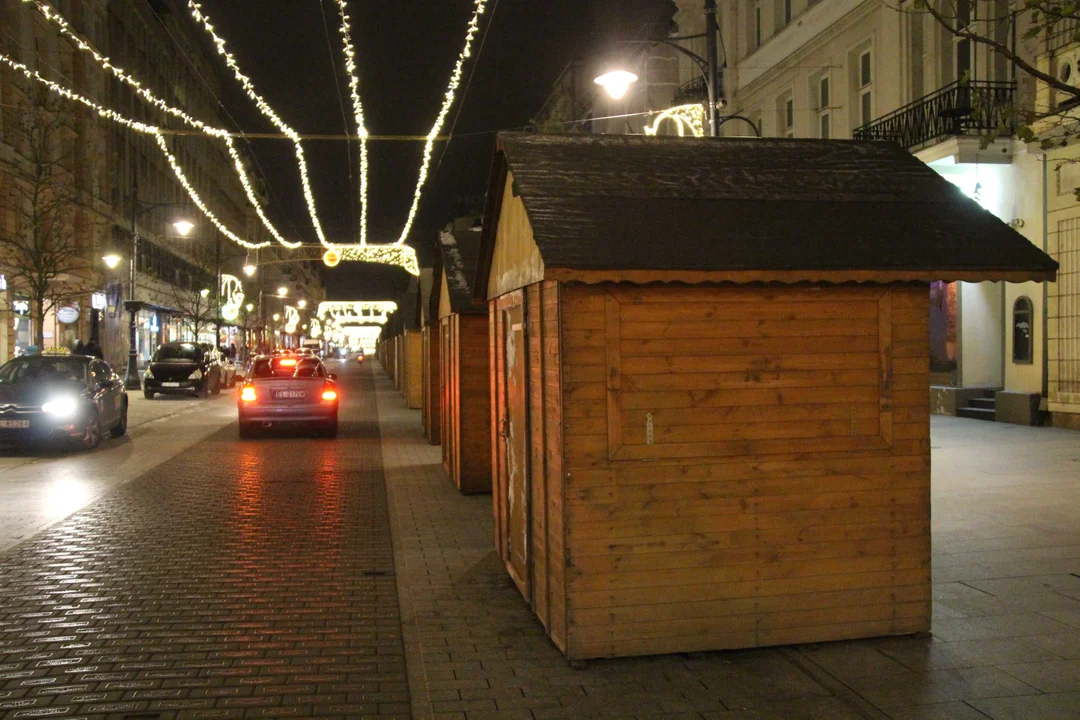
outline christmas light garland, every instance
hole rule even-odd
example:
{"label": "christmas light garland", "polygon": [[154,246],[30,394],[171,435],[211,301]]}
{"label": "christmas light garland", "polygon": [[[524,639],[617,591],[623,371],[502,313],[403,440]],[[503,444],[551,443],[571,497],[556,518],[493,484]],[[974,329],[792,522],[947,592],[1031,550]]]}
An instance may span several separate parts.
{"label": "christmas light garland", "polygon": [[704,107],[700,102],[673,107],[659,114],[654,120],[652,124],[644,128],[645,135],[654,137],[658,133],[662,122],[669,120],[675,123],[678,136],[683,137],[688,129],[692,137],[704,137],[705,112]]}
{"label": "christmas light garland", "polygon": [[104,107],[76,92],[42,76],[25,65],[0,52],[0,61],[28,78],[45,86],[60,96],[86,106],[100,116],[118,123],[138,132],[153,136],[181,185],[185,190],[194,204],[213,225],[229,239],[245,248],[256,249],[270,246],[269,242],[251,243],[243,239],[222,223],[206,205],[188,180],[177,160],[170,152],[166,141],[158,127],[127,118],[112,110]]}
{"label": "christmas light garland", "polygon": [[335,246],[334,249],[339,253],[342,260],[357,262],[366,262],[396,265],[401,267],[414,276],[418,276],[420,272],[415,249],[409,246],[395,244],[393,245],[345,245]]}
{"label": "christmas light garland", "polygon": [[386,324],[389,315],[398,309],[397,303],[390,301],[330,301],[320,303],[316,314],[320,318],[327,317],[332,325],[359,324]]}
{"label": "christmas light garland", "polygon": [[485,12],[487,0],[474,0],[474,12],[468,25],[464,47],[459,56],[450,80],[439,115],[427,137],[422,164],[411,207],[405,224],[396,245],[403,245],[410,234],[419,206],[424,186],[427,180],[435,141],[440,133],[455,99],[456,91],[460,84],[465,61],[471,56],[472,43],[480,28],[480,16]]}
{"label": "christmas light garland", "polygon": [[151,105],[212,137],[224,140],[238,177],[245,194],[264,226],[279,243],[290,248],[298,247],[303,243],[287,241],[267,218],[250,182],[241,158],[235,147],[231,133],[222,128],[214,127],[188,114],[182,109],[170,105],[146,88],[123,69],[112,63],[108,57],[102,55],[76,32],[60,13],[41,0],[21,0],[25,3],[33,5],[46,19],[56,25],[61,33],[72,41],[78,49],[91,55],[98,64],[126,84]]}
{"label": "christmas light garland", "polygon": [[299,326],[301,320],[298,309],[292,306],[285,306],[285,319],[284,330],[287,334],[291,334],[295,333]]}
{"label": "christmas light garland", "polygon": [[304,152],[298,133],[283,121],[269,105],[255,90],[251,81],[240,69],[233,56],[225,48],[225,41],[218,36],[208,16],[202,12],[201,5],[194,0],[188,0],[188,6],[196,22],[201,23],[205,30],[211,37],[218,54],[222,56],[247,95],[253,100],[263,115],[282,131],[293,143],[299,168],[303,192],[317,237],[325,247],[333,246],[327,241],[318,216],[312,191]]}
{"label": "christmas light garland", "polygon": [[359,233],[361,247],[367,244],[368,177],[369,167],[367,139],[369,135],[365,123],[361,98],[359,92],[359,82],[351,36],[351,30],[345,0],[338,0],[339,12],[341,20],[341,32],[344,48],[346,70],[349,77],[349,87],[360,144],[360,198],[361,212]]}
{"label": "christmas light garland", "polygon": [[222,318],[227,321],[232,322],[238,317],[245,298],[241,281],[237,277],[227,274],[222,274],[220,293],[223,300],[220,313]]}

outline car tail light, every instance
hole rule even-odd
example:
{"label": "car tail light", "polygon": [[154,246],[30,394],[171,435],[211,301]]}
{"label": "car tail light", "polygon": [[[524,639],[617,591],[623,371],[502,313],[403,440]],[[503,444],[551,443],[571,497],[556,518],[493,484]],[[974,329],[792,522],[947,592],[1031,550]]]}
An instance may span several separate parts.
{"label": "car tail light", "polygon": [[297,360],[294,358],[284,358],[279,361],[279,366],[284,367],[295,367],[297,364]]}
{"label": "car tail light", "polygon": [[336,401],[338,398],[338,394],[334,388],[328,387],[324,387],[322,394],[322,400],[329,402]]}
{"label": "car tail light", "polygon": [[240,399],[244,402],[253,402],[257,399],[255,388],[250,385],[246,385],[241,389]]}

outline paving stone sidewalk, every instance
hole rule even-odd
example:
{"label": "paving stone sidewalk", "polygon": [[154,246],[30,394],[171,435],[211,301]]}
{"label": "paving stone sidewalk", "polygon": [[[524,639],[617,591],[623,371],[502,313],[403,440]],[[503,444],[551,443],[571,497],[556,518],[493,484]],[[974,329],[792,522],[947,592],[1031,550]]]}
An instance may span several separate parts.
{"label": "paving stone sidewalk", "polygon": [[235,425],[224,428],[174,460],[121,488],[0,558],[0,718],[130,718],[135,719],[274,717],[409,718],[410,712],[374,404],[367,372],[348,383],[348,395],[361,399],[343,415],[339,440],[275,437],[239,442]]}
{"label": "paving stone sidewalk", "polygon": [[493,549],[490,496],[461,497],[441,470],[440,448],[422,438],[418,411],[408,411],[381,369],[376,367],[380,423],[414,718],[452,720],[588,718],[718,720],[847,720],[857,718],[891,718],[895,720],[1016,720],[1080,718],[1080,433],[940,418],[934,419],[935,636],[927,638],[902,637],[760,650],[594,661],[581,670],[570,669],[507,577]]}

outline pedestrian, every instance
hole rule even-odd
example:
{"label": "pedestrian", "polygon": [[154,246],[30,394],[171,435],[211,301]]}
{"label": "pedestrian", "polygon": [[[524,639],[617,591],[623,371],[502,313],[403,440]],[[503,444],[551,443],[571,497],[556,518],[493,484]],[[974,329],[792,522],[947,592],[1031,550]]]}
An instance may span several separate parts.
{"label": "pedestrian", "polygon": [[81,339],[77,339],[72,349],[72,353],[76,355],[85,355],[85,346]]}
{"label": "pedestrian", "polygon": [[235,361],[237,357],[237,348],[235,343],[230,343],[230,349],[229,347],[230,357],[231,360]]}
{"label": "pedestrian", "polygon": [[84,352],[88,355],[99,359],[103,359],[103,351],[95,338],[91,338],[87,344],[86,344]]}

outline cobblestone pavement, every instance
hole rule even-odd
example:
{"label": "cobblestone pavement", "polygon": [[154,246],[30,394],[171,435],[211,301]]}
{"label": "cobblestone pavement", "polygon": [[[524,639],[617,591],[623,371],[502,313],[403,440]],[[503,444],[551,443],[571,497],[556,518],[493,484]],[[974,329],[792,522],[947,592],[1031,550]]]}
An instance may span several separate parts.
{"label": "cobblestone pavement", "polygon": [[380,421],[414,717],[453,720],[588,718],[666,718],[672,720],[799,720],[877,718],[900,720],[1064,720],[1080,716],[1080,433],[943,418],[934,418],[934,637],[903,637],[761,650],[594,661],[581,670],[570,669],[507,577],[492,547],[491,498],[460,496],[441,470],[440,450],[423,440],[418,412],[407,410],[381,370],[377,370]]}
{"label": "cobblestone pavement", "polygon": [[149,402],[139,393],[129,393],[129,433],[120,439],[104,438],[101,447],[92,452],[73,452],[69,449],[9,446],[0,448],[0,553],[52,524],[85,507],[112,488],[138,478],[151,469],[193,446],[217,430],[235,420],[234,392],[226,389],[221,396],[203,400],[175,397],[161,397]]}
{"label": "cobblestone pavement", "polygon": [[223,428],[189,450],[0,557],[0,718],[216,718],[288,716],[408,718],[409,703],[370,374],[345,380],[341,437],[336,441],[274,437],[240,442],[234,426]]}

